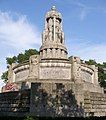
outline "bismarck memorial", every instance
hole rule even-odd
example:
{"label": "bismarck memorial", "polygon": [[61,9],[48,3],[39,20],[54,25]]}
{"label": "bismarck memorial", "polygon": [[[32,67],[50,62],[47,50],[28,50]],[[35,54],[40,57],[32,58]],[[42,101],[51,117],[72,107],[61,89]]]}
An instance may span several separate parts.
{"label": "bismarck memorial", "polygon": [[[82,61],[79,57],[72,56],[68,58],[68,53],[67,49],[65,45],[65,40],[64,33],[62,29],[62,17],[61,13],[59,13],[55,7],[54,5],[46,15],[45,18],[45,26],[44,30],[42,34],[42,44],[40,48],[40,55],[34,55],[30,57],[29,62],[21,64],[13,64],[9,67],[8,74],[8,84],[15,84],[17,89],[15,90],[25,90],[30,89],[30,97],[29,101],[30,106],[28,111],[31,115],[42,116],[97,116],[105,116],[106,114],[106,96],[103,91],[103,88],[101,88],[98,82],[98,68],[94,65],[88,65],[83,62]],[[4,86],[3,92],[4,91],[6,91]],[[9,93],[5,93],[3,94],[7,94]],[[17,111],[18,107],[16,110]]]}

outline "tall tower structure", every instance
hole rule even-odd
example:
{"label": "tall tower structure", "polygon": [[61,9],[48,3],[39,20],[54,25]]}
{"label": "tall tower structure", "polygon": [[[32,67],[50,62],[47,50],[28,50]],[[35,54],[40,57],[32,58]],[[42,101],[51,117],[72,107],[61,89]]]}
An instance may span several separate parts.
{"label": "tall tower structure", "polygon": [[62,17],[61,13],[60,13],[57,11],[55,6],[53,6],[49,12],[47,12],[45,19],[45,26],[44,30],[42,34],[42,46],[40,48],[40,53],[41,59],[67,59],[67,50],[64,44],[64,39],[65,41],[64,34],[64,33],[62,29]]}

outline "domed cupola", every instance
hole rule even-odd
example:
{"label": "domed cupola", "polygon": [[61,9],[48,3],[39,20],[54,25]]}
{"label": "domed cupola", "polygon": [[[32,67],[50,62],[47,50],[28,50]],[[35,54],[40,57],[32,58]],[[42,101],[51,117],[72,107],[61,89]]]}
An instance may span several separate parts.
{"label": "domed cupola", "polygon": [[45,19],[45,28],[42,35],[42,46],[40,48],[40,53],[41,59],[51,59],[49,58],[56,59],[67,59],[67,50],[64,44],[64,33],[62,29],[62,17],[61,13],[60,13],[57,11],[55,6],[53,6],[49,12],[47,12]]}

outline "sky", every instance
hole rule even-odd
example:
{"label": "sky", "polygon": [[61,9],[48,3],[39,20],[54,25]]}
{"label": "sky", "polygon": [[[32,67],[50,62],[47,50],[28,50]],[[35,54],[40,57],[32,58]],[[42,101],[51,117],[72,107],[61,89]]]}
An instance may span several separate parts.
{"label": "sky", "polygon": [[[62,14],[63,20],[63,30],[65,34],[65,44],[68,50],[68,56],[79,56],[81,59],[86,60],[93,59],[100,63],[105,62],[106,62],[106,0],[0,0],[0,74],[1,76],[2,72],[6,71],[6,57],[11,57],[15,55],[17,55],[25,50],[32,48],[39,50],[39,48],[41,45],[41,34],[44,28],[44,21],[46,12],[48,12],[51,8],[51,7],[55,5],[58,11]],[[2,80],[0,80],[0,86],[3,86],[4,84]]]}

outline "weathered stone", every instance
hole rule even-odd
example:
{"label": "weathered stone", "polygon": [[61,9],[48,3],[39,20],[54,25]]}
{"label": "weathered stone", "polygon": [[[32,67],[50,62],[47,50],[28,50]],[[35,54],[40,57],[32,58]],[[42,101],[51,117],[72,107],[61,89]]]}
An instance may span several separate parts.
{"label": "weathered stone", "polygon": [[[67,57],[68,53],[64,43],[65,43],[64,33],[62,29],[62,18],[61,14],[57,11],[55,7],[54,7],[48,12],[47,13],[45,19],[45,26],[44,30],[42,34],[42,44],[40,48],[40,55],[32,55],[29,60],[29,62],[23,64],[13,65],[9,67],[8,81],[11,83],[14,83],[18,85],[20,90],[21,89],[26,89],[30,88],[32,89],[31,93],[31,101],[30,110],[33,114],[33,116],[36,112],[36,114],[41,116],[46,114],[46,116],[48,112],[46,108],[47,108],[49,104],[49,115],[52,116],[58,115],[59,116],[76,116],[81,116],[81,112],[77,111],[82,109],[82,113],[83,115],[83,110],[82,108],[86,108],[84,110],[86,115],[84,116],[93,116],[106,115],[106,111],[105,110],[106,106],[106,95],[104,95],[104,93],[103,88],[101,88],[98,82],[98,68],[94,65],[88,65],[83,62],[82,61],[79,57],[72,56],[68,59]],[[53,104],[56,104],[51,101],[51,98],[53,101],[56,96],[58,97],[58,103],[56,108],[56,105],[53,109]],[[71,106],[70,108],[71,99],[74,95],[74,100],[76,100],[76,106]],[[65,92],[64,100],[65,104],[61,103],[60,95],[64,93]],[[38,100],[40,94],[41,99],[45,98],[45,100],[48,94],[50,98],[50,99],[47,99],[46,102],[42,100],[42,102]],[[37,86],[32,86],[32,88],[31,87],[31,83],[36,83]],[[99,113],[98,110],[105,111],[104,113]],[[65,113],[65,109],[69,110],[70,112]],[[71,97],[69,97],[68,92],[72,93],[71,94]],[[40,92],[38,94],[37,88]],[[33,103],[35,104],[33,107]],[[52,110],[51,114],[50,110]]]}

